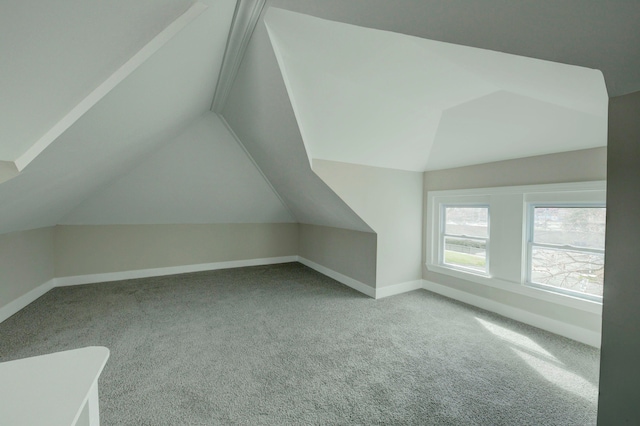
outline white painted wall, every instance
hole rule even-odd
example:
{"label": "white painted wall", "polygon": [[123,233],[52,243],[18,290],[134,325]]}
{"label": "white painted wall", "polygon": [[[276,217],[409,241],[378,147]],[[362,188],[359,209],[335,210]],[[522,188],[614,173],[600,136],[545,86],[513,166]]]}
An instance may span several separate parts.
{"label": "white painted wall", "polygon": [[216,114],[210,112],[195,121],[183,133],[168,144],[145,158],[131,170],[88,198],[58,223],[68,225],[91,224],[153,224],[208,223],[261,223],[296,222],[269,184]]}
{"label": "white painted wall", "polygon": [[423,204],[422,173],[388,169],[322,160],[313,160],[313,169],[377,234],[376,288],[421,279],[422,261],[422,230]]}

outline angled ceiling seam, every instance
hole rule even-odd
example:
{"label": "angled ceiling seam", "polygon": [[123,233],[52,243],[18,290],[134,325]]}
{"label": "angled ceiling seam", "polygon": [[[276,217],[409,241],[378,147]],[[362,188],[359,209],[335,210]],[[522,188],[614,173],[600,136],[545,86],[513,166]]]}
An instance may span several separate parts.
{"label": "angled ceiling seam", "polygon": [[26,167],[52,143],[90,109],[110,92],[121,82],[186,26],[207,9],[207,4],[196,2],[150,41],[89,94],[85,97],[19,157],[13,162],[18,172],[16,175]]}
{"label": "angled ceiling seam", "polygon": [[291,217],[293,219],[297,222],[301,222],[299,220],[292,210],[280,194],[275,188],[271,182],[266,176],[261,168],[246,148],[232,128],[226,120],[221,114],[217,114],[219,118],[223,124],[235,141],[240,147],[251,162],[258,171],[262,177],[269,187],[279,200],[285,208]]}

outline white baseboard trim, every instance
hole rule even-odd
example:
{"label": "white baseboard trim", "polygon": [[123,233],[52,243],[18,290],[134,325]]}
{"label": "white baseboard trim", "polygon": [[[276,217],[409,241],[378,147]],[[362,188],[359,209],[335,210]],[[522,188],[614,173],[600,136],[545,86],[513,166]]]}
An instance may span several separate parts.
{"label": "white baseboard trim", "polygon": [[408,292],[419,289],[423,289],[423,280],[415,280],[391,285],[379,288],[376,288],[376,299],[379,299]]}
{"label": "white baseboard trim", "polygon": [[293,262],[298,261],[298,256],[291,256],[252,259],[199,264],[136,270],[108,273],[73,276],[63,277],[55,279],[55,286],[59,287],[115,281],[131,279],[152,277],[213,270],[265,265]]}
{"label": "white baseboard trim", "polygon": [[298,262],[315,270],[320,273],[329,277],[374,299],[376,298],[376,289],[365,284],[359,281],[323,266],[298,255]]}
{"label": "white baseboard trim", "polygon": [[423,288],[433,292],[498,314],[547,331],[581,342],[594,347],[599,348],[601,344],[601,333],[592,331],[587,329],[549,318],[513,307],[504,304],[499,302],[481,297],[459,290],[426,280],[423,280]]}
{"label": "white baseboard trim", "polygon": [[55,287],[55,279],[51,279],[23,295],[0,308],[0,322],[4,321]]}

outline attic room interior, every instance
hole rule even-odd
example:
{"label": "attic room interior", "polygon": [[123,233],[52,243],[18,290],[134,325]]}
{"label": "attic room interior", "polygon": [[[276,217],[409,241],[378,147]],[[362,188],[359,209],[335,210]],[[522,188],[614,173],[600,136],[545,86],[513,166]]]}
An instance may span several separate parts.
{"label": "attic room interior", "polygon": [[640,209],[640,3],[621,0],[585,3],[577,0],[532,2],[415,0],[114,0],[109,2],[12,0],[0,4],[0,399],[0,424],[59,424],[133,424],[640,424],[637,387],[639,380],[640,229],[635,220]]}

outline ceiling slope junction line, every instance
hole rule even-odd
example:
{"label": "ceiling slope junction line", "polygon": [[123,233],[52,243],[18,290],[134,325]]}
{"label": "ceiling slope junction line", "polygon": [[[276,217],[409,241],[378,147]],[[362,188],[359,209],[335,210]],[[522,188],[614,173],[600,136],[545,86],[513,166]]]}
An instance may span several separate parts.
{"label": "ceiling slope junction line", "polygon": [[[469,165],[482,161],[487,162],[605,146],[608,98],[602,73],[598,70],[437,41],[333,21],[272,7],[265,14],[265,23],[310,161],[318,159],[417,172]],[[451,139],[451,129],[468,129],[464,137]],[[514,131],[514,123],[523,123]]]}
{"label": "ceiling slope junction line", "polygon": [[289,206],[284,200],[280,194],[275,188],[269,179],[267,178],[262,169],[255,160],[243,144],[238,136],[231,127],[224,117],[220,114],[217,115],[230,134],[243,151],[244,153],[258,171],[264,180],[285,208],[293,220],[300,222],[294,213]]}
{"label": "ceiling slope junction line", "polygon": [[212,102],[211,109],[214,112],[220,114],[223,109],[230,92],[251,37],[256,26],[265,4],[265,0],[237,0],[236,7],[233,18],[217,83]]}
{"label": "ceiling slope junction line", "polygon": [[103,98],[114,88],[185,27],[209,7],[205,4],[197,2],[164,29],[108,78],[90,93],[38,140],[24,153],[15,160],[16,169],[20,172],[26,167],[53,142],[91,108]]}

